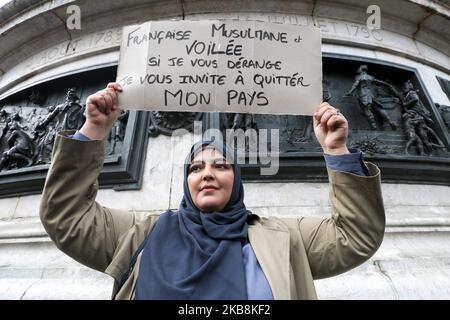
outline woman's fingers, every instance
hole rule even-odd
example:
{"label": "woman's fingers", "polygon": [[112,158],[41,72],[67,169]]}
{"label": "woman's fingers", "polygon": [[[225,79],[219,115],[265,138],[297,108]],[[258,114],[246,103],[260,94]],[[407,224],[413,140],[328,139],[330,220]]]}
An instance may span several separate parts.
{"label": "woman's fingers", "polygon": [[118,105],[118,96],[117,92],[122,92],[122,88],[119,83],[115,82],[114,83],[110,83],[108,84],[106,89],[107,89],[109,94],[112,99],[112,106],[111,110],[114,111],[115,111],[118,109],[120,109]]}
{"label": "woman's fingers", "polygon": [[93,111],[97,110],[103,113],[104,112],[105,104],[104,99],[100,93],[102,92],[100,91],[88,97],[88,111]]}
{"label": "woman's fingers", "polygon": [[328,103],[321,103],[316,109],[313,115],[316,120],[320,123],[321,118],[326,111],[332,108]]}
{"label": "woman's fingers", "polygon": [[318,106],[316,108],[313,114],[313,122],[315,127],[319,125],[321,117],[326,110],[329,105],[329,104],[325,102],[323,103],[322,103]]}
{"label": "woman's fingers", "polygon": [[[97,92],[93,95],[89,96],[88,100],[88,104],[89,104],[102,113],[109,115],[113,111],[115,111],[118,107],[118,99],[116,91],[112,86],[103,90]],[[90,110],[93,111],[95,110]]]}
{"label": "woman's fingers", "polygon": [[105,105],[105,112],[107,115],[110,114],[111,110],[113,106],[113,101],[112,97],[107,93],[109,92],[103,92],[102,95],[103,99],[104,97]]}
{"label": "woman's fingers", "polygon": [[103,90],[102,95],[104,98],[106,102],[106,107],[105,111],[107,115],[108,114],[115,109],[115,108],[117,104],[117,95],[113,88],[108,88]]}
{"label": "woman's fingers", "polygon": [[327,124],[328,120],[332,117],[337,115],[337,112],[333,110],[329,109],[321,116],[320,123],[323,125]]}
{"label": "woman's fingers", "polygon": [[331,118],[335,116],[338,117],[342,116],[338,109],[337,109],[333,107],[327,103],[322,103],[316,110],[313,116],[314,120],[314,124],[315,126],[322,125],[327,125],[327,124],[330,119]]}
{"label": "woman's fingers", "polygon": [[319,111],[322,107],[327,106],[329,106],[329,103],[327,102],[323,102],[317,106],[315,110],[315,113]]}
{"label": "woman's fingers", "polygon": [[326,126],[331,129],[336,129],[340,127],[346,126],[346,121],[345,117],[342,116],[341,117],[339,113],[338,115],[334,115],[329,118],[326,123]]}
{"label": "woman's fingers", "polygon": [[87,119],[85,124],[80,130],[93,139],[104,140],[107,136],[114,122],[120,114],[121,110],[118,105],[118,92],[122,91],[121,86],[117,83],[109,83],[106,88],[95,93],[87,98],[86,105],[86,109]]}
{"label": "woman's fingers", "polygon": [[108,83],[108,84],[106,88],[108,89],[110,88],[121,92],[122,90],[122,88],[120,84],[116,82],[112,82]]}

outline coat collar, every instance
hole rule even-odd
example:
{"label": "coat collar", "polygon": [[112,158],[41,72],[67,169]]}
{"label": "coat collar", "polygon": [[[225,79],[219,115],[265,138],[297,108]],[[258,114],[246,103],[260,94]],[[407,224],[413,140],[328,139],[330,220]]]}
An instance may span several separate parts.
{"label": "coat collar", "polygon": [[291,299],[290,280],[290,258],[289,254],[290,242],[290,238],[288,230],[280,227],[270,226],[266,226],[263,220],[256,215],[252,215],[251,222],[249,220],[249,226],[248,233],[250,242],[259,263],[270,285],[274,299],[283,299],[287,300]]}

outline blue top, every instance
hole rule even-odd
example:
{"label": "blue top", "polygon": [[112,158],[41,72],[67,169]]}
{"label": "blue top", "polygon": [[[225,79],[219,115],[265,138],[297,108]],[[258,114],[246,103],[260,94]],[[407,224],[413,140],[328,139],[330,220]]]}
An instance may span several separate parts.
{"label": "blue top", "polygon": [[[247,295],[249,300],[272,300],[273,297],[271,289],[263,271],[249,242],[242,246],[242,253],[246,283]],[[368,176],[369,174],[368,170],[363,161],[363,155],[361,151],[356,149],[349,149],[350,154],[340,155],[332,155],[324,154],[325,161],[327,166],[332,169],[338,171],[350,172],[362,176]],[[75,134],[68,137],[83,141],[89,141],[90,139],[78,131]]]}
{"label": "blue top", "polygon": [[328,167],[334,170],[353,173],[362,176],[368,176],[369,174],[368,170],[363,161],[363,155],[361,151],[357,149],[349,149],[350,154],[338,155],[339,156],[333,155],[324,154],[325,161],[327,166]]}

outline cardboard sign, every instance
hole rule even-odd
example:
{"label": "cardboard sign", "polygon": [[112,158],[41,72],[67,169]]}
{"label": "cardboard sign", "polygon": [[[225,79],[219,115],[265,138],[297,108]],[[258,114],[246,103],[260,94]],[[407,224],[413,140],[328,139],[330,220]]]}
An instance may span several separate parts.
{"label": "cardboard sign", "polygon": [[124,27],[117,78],[124,90],[119,96],[120,107],[130,109],[188,112],[232,112],[243,113],[312,115],[314,108],[322,102],[322,74],[320,30],[317,28],[250,21],[227,20],[205,21],[182,21],[148,22],[144,24]]}

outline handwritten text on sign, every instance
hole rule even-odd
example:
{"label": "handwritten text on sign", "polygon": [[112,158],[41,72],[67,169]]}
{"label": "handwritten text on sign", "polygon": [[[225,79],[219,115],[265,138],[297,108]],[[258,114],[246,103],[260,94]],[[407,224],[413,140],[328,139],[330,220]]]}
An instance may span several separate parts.
{"label": "handwritten text on sign", "polygon": [[227,21],[177,21],[149,22],[139,25],[125,27],[123,32],[117,80],[123,87],[123,91],[119,96],[119,102],[122,108],[167,111],[212,112],[210,111],[247,113],[312,115],[314,109],[322,100],[322,74],[320,30],[316,28],[248,21]]}

